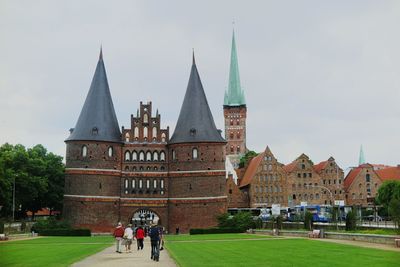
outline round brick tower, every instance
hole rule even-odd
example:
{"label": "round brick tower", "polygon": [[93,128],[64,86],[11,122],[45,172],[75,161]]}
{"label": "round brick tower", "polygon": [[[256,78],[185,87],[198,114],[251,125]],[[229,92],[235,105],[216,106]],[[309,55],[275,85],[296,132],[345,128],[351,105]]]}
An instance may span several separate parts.
{"label": "round brick tower", "polygon": [[192,228],[205,228],[217,225],[216,216],[227,211],[227,203],[225,173],[225,148],[226,142],[221,136],[215,125],[197,69],[193,55],[193,62],[188,85],[175,130],[168,144],[169,150],[169,202],[168,206],[169,216],[169,232],[174,231],[178,227],[182,233]]}
{"label": "round brick tower", "polygon": [[75,226],[89,228],[93,231],[104,232],[110,230],[120,218],[119,209],[120,202],[121,152],[121,135],[108,84],[102,53],[101,53],[89,91],[75,128],[70,130],[71,134],[66,140],[66,170],[64,204],[63,217]]}

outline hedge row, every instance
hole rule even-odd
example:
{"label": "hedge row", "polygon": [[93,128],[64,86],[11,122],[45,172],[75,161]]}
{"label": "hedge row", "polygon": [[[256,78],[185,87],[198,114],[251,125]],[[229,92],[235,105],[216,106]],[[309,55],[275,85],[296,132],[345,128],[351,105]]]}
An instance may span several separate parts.
{"label": "hedge row", "polygon": [[190,235],[203,234],[211,234],[228,233],[243,233],[244,231],[243,229],[233,228],[213,228],[199,229],[193,228],[195,229],[190,229]]}
{"label": "hedge row", "polygon": [[44,230],[40,230],[39,235],[44,236],[91,236],[91,232],[90,229],[48,229]]}

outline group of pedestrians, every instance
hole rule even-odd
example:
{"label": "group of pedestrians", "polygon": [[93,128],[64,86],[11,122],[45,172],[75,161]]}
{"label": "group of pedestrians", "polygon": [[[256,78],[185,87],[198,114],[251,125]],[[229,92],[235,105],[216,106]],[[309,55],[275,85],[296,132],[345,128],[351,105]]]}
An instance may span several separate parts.
{"label": "group of pedestrians", "polygon": [[153,224],[149,230],[145,231],[142,226],[132,228],[132,224],[128,224],[126,228],[123,227],[120,221],[114,231],[114,236],[116,240],[116,253],[122,253],[122,246],[125,246],[125,253],[131,253],[131,246],[135,238],[137,242],[137,250],[143,250],[144,246],[144,238],[148,235],[150,239],[151,243],[151,259],[155,261],[159,261],[159,256],[160,250],[163,250],[163,228]]}

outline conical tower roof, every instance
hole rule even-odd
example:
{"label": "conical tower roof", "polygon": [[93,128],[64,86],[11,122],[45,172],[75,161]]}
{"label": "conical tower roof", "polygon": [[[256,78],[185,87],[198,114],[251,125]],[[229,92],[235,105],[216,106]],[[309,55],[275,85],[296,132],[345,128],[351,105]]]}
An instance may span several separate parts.
{"label": "conical tower roof", "polygon": [[66,141],[98,141],[121,142],[121,135],[110,92],[105,68],[102,53],[100,50],[100,55],[92,82],[87,96],[79,117],[75,127]]}
{"label": "conical tower roof", "polygon": [[199,75],[195,62],[194,55],[193,53],[193,63],[191,69],[190,77],[184,99],[176,126],[173,134],[169,142],[170,144],[181,143],[204,142],[225,142],[215,125],[213,118]]}
{"label": "conical tower roof", "polygon": [[233,30],[232,38],[231,57],[230,66],[229,79],[228,90],[225,94],[224,99],[224,106],[239,106],[246,105],[245,100],[244,92],[241,87],[239,71],[237,53],[236,49],[235,34]]}

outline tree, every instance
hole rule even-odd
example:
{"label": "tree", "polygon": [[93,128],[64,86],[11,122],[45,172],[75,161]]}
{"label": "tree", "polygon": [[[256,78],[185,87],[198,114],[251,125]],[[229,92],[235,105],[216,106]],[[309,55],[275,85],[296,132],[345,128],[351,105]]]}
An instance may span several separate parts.
{"label": "tree", "polygon": [[251,159],[258,155],[255,151],[248,151],[245,155],[240,158],[239,167],[242,168],[246,166]]}
{"label": "tree", "polygon": [[388,209],[388,211],[391,216],[392,220],[396,223],[394,224],[397,225],[397,231],[400,232],[400,199],[394,198],[389,202]]}
{"label": "tree", "polygon": [[306,211],[304,219],[304,228],[307,230],[312,230],[313,226],[313,215],[308,211]]}
{"label": "tree", "polygon": [[[378,191],[377,200],[378,204],[381,204],[388,213],[389,216],[393,216],[389,210],[389,206],[391,201],[395,199],[400,200],[400,181],[394,180],[396,181],[390,180],[392,181],[386,181],[379,187]],[[392,211],[396,212],[397,211],[392,209]]]}
{"label": "tree", "polygon": [[32,148],[28,149],[21,145],[15,145],[5,144],[0,147],[0,205],[4,206],[1,210],[0,216],[10,216],[12,208],[12,201],[13,187],[15,182],[15,204],[17,217],[24,217],[27,211],[31,211],[33,214],[44,207],[48,207],[52,209],[60,209],[62,201],[64,181],[64,166],[62,162],[62,157],[60,157],[48,152],[42,145],[37,145]]}
{"label": "tree", "polygon": [[347,232],[348,231],[356,230],[357,224],[357,217],[355,211],[353,211],[355,209],[353,206],[353,210],[349,212],[347,213],[346,218],[346,224],[345,228]]}

